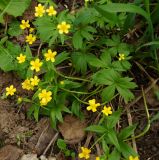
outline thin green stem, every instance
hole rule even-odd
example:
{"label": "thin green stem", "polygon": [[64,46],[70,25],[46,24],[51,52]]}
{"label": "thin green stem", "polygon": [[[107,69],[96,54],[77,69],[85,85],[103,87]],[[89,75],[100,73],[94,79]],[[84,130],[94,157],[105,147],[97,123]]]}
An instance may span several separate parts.
{"label": "thin green stem", "polygon": [[131,138],[126,139],[125,141],[126,141],[139,138],[143,136],[148,132],[150,128],[150,122],[151,124],[150,120],[150,117],[148,107],[146,101],[146,99],[145,94],[143,89],[142,87],[142,91],[144,103],[146,114],[148,123],[147,124],[145,128],[142,133],[141,133],[138,135]]}

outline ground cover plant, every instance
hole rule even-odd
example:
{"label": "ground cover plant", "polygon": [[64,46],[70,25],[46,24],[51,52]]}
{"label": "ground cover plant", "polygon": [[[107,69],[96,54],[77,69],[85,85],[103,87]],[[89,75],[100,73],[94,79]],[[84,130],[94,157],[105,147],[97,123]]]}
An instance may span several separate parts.
{"label": "ground cover plant", "polygon": [[[57,2],[50,0],[38,0],[35,6],[30,9],[33,13],[30,17],[24,15],[32,1],[30,0],[14,0],[6,1],[0,0],[0,21],[2,29],[0,31],[0,69],[4,72],[14,72],[21,80],[21,87],[26,93],[22,95],[18,95],[18,90],[14,84],[8,84],[2,94],[0,99],[10,99],[16,102],[17,106],[28,104],[27,118],[34,118],[38,122],[43,117],[49,117],[53,129],[59,132],[58,123],[64,123],[64,116],[67,115],[78,117],[81,121],[88,119],[84,129],[87,134],[91,133],[94,138],[86,147],[82,138],[81,146],[77,153],[68,147],[66,139],[59,138],[56,143],[59,150],[64,153],[66,159],[74,159],[78,157],[79,159],[114,160],[137,160],[142,159],[138,154],[134,144],[135,140],[145,135],[150,128],[150,124],[158,119],[158,113],[154,117],[150,117],[145,91],[136,78],[135,67],[146,74],[148,80],[153,83],[154,92],[158,98],[158,91],[155,87],[158,80],[156,75],[158,75],[158,60],[157,51],[159,45],[158,36],[158,30],[159,6],[158,1],[141,0],[137,0],[129,2],[122,0],[86,0],[79,5],[74,0],[71,6],[60,10]],[[142,91],[139,99],[143,99],[146,119],[146,124],[142,131],[136,132],[139,125],[128,120],[128,124],[122,124],[122,120],[125,116],[125,113],[130,114],[130,106],[136,102],[138,97],[133,93],[138,90]],[[99,144],[100,152],[96,151]],[[148,72],[152,71],[153,78]]]}

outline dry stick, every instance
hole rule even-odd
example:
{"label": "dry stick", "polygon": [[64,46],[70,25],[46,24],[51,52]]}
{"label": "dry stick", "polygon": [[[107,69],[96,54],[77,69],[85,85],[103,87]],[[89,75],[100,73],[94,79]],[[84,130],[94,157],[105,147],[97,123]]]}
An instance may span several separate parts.
{"label": "dry stick", "polygon": [[[128,122],[129,126],[133,125],[132,120],[131,111],[130,113],[130,108],[126,107],[127,114]],[[133,148],[136,153],[138,153],[137,148],[137,147],[136,143],[135,138],[133,138],[135,135],[133,131],[132,138],[132,142]]]}
{"label": "dry stick", "polygon": [[98,143],[95,145],[97,150],[97,155],[100,156],[101,156],[101,152],[99,144]]}
{"label": "dry stick", "polygon": [[[159,78],[155,80],[154,80],[151,85],[144,90],[144,92],[145,94],[149,92],[156,84],[158,82]],[[126,105],[126,108],[129,108],[138,102],[142,97],[142,95],[138,96],[135,100],[130,103]]]}
{"label": "dry stick", "polygon": [[[93,137],[93,133],[90,132],[87,136],[86,142],[85,142],[84,146],[88,148],[90,142],[92,137]],[[99,113],[95,120],[94,124],[96,124],[98,121],[101,114],[102,113]]]}
{"label": "dry stick", "polygon": [[53,143],[54,142],[55,142],[59,134],[58,132],[57,132],[52,139],[46,148],[43,153],[43,155],[45,155],[50,147]]}
{"label": "dry stick", "polygon": [[39,58],[41,48],[43,44],[41,42],[38,48],[37,55]]}

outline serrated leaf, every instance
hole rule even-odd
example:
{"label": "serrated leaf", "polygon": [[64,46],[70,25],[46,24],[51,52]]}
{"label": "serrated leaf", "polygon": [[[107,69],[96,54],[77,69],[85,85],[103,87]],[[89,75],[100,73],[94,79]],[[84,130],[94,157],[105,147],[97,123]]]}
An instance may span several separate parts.
{"label": "serrated leaf", "polygon": [[72,39],[73,43],[73,46],[77,49],[78,49],[82,48],[83,40],[83,36],[82,38],[81,33],[82,32],[78,31],[76,32],[75,32]]}
{"label": "serrated leaf", "polygon": [[107,128],[111,128],[110,129],[114,127],[115,127],[115,126],[119,120],[121,115],[121,110],[120,109],[117,111],[113,112],[113,114],[107,117],[106,116],[107,122]]}
{"label": "serrated leaf", "polygon": [[115,85],[111,85],[109,86],[104,89],[103,90],[101,96],[102,94],[102,101],[105,102],[110,102],[114,96],[115,92]]}
{"label": "serrated leaf", "polygon": [[22,32],[22,31],[19,26],[20,26],[20,23],[18,21],[14,21],[9,25],[8,34],[11,36],[17,36],[23,33]]}

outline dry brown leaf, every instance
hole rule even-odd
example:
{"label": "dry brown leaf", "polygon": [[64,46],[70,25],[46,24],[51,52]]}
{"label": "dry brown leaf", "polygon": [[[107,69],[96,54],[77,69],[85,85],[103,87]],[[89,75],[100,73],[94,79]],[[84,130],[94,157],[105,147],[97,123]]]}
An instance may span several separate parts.
{"label": "dry brown leaf", "polygon": [[0,160],[18,160],[21,156],[23,154],[23,150],[20,149],[16,147],[11,145],[8,145],[0,149]]}
{"label": "dry brown leaf", "polygon": [[65,115],[64,122],[58,125],[58,127],[60,131],[63,136],[66,143],[71,144],[75,144],[81,141],[82,141],[83,137],[84,139],[85,134],[84,129],[86,126],[86,125],[85,121],[82,121],[75,117],[68,115],[66,117]]}

